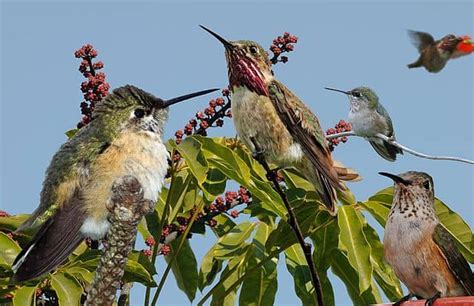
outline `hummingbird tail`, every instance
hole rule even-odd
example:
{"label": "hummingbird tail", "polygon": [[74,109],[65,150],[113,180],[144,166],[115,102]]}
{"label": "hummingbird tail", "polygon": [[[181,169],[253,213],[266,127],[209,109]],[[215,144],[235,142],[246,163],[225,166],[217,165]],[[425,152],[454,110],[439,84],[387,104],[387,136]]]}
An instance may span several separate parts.
{"label": "hummingbird tail", "polygon": [[80,229],[84,219],[84,215],[80,210],[80,205],[74,205],[75,203],[69,203],[68,207],[63,207],[52,217],[43,224],[33,239],[19,254],[14,261],[13,268],[14,274],[11,280],[15,283],[27,281],[38,277],[54,269],[64,261],[80,243],[84,238],[80,232]]}
{"label": "hummingbird tail", "polygon": [[372,139],[374,140],[370,140],[370,143],[376,152],[382,157],[388,161],[392,162],[396,160],[396,154],[403,154],[403,151],[399,148],[382,140],[378,139]]}
{"label": "hummingbird tail", "polygon": [[407,65],[408,68],[410,69],[415,68],[422,67],[422,62],[421,57],[417,59],[418,60],[412,63]]}

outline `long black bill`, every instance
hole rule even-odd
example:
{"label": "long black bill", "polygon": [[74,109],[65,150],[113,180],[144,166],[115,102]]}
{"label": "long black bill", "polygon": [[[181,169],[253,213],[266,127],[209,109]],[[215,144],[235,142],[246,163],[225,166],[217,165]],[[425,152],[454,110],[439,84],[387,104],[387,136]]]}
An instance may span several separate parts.
{"label": "long black bill", "polygon": [[162,102],[160,106],[161,108],[165,108],[177,103],[196,97],[203,95],[219,90],[219,88],[215,88],[213,89],[209,89],[192,93],[177,97],[167,100],[162,101]]}
{"label": "long black bill", "polygon": [[411,183],[411,181],[407,180],[404,179],[399,176],[390,173],[384,172],[379,172],[380,175],[385,176],[390,178],[395,182],[400,183],[404,185],[410,185]]}
{"label": "long black bill", "polygon": [[333,88],[325,87],[325,89],[332,91],[340,92],[345,94],[347,95],[351,94],[349,92]]}
{"label": "long black bill", "polygon": [[200,27],[209,33],[217,39],[223,44],[226,49],[233,49],[233,45],[228,41],[216,33],[202,25],[199,25]]}

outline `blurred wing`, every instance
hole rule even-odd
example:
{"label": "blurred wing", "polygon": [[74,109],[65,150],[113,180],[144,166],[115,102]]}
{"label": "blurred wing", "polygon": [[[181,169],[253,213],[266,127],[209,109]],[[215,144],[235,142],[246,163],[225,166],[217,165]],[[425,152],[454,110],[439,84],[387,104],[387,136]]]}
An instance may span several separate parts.
{"label": "blurred wing", "polygon": [[316,170],[323,187],[326,203],[334,203],[335,199],[333,188],[345,191],[345,187],[340,183],[337,173],[334,169],[330,151],[323,132],[316,116],[293,94],[282,84],[275,80],[269,85],[269,92],[270,98],[280,118],[285,125],[295,141],[301,145],[303,151]]}
{"label": "blurred wing", "polygon": [[435,42],[434,38],[428,33],[410,30],[407,31],[412,43],[418,50],[420,52],[427,46]]}
{"label": "blurred wing", "polygon": [[469,296],[474,295],[474,276],[469,265],[467,261],[458,250],[452,238],[445,228],[440,224],[438,224],[435,229],[433,236],[433,239],[439,248],[449,267],[449,268],[466,291]]}

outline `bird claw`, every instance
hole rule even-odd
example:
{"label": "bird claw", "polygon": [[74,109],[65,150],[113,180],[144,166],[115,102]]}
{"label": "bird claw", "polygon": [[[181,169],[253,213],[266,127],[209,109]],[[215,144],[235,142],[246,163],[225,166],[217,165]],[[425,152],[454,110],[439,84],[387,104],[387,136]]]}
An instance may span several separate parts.
{"label": "bird claw", "polygon": [[398,301],[392,304],[392,305],[397,306],[401,306],[403,303],[412,299],[414,295],[411,293],[409,293],[409,294],[403,297]]}
{"label": "bird claw", "polygon": [[441,297],[441,293],[439,292],[437,293],[433,296],[430,298],[426,299],[425,306],[433,306],[435,301],[439,298]]}

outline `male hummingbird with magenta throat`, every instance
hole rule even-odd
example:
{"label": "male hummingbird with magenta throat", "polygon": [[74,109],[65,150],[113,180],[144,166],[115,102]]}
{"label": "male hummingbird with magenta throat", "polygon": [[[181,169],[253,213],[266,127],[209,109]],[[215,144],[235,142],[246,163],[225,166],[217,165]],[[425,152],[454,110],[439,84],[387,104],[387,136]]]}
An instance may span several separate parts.
{"label": "male hummingbird with magenta throat", "polygon": [[40,227],[33,239],[20,253],[15,260],[13,267],[14,273],[13,282],[21,282],[36,278],[52,270],[62,263],[87,236],[97,240],[105,236],[110,225],[107,218],[106,204],[112,194],[112,185],[118,179],[127,175],[134,176],[140,183],[146,199],[157,201],[167,171],[169,155],[163,142],[163,130],[168,117],[168,107],[178,102],[209,93],[218,89],[200,91],[168,100],[163,100],[133,86],[128,85],[115,90],[96,105],[93,115],[93,120],[62,146],[54,156],[47,170],[40,199],[40,205],[17,231],[23,231],[29,228]]}
{"label": "male hummingbird with magenta throat", "polygon": [[379,173],[390,178],[394,181],[394,192],[392,206],[386,223],[384,237],[384,252],[386,260],[393,268],[396,275],[408,288],[409,294],[395,305],[399,305],[414,296],[427,299],[425,305],[432,305],[437,298],[455,296],[474,295],[474,276],[468,263],[457,248],[452,237],[439,221],[435,211],[435,203],[434,186],[432,177],[426,173],[410,171],[399,175],[383,172]]}
{"label": "male hummingbird with magenta throat", "polygon": [[246,40],[228,41],[205,27],[200,26],[224,44],[228,70],[229,84],[232,95],[232,114],[235,127],[240,138],[251,151],[256,153],[256,144],[266,160],[280,167],[294,167],[308,180],[313,184],[322,201],[331,213],[335,213],[336,190],[342,191],[346,189],[339,179],[355,179],[352,175],[347,175],[347,169],[340,168],[335,166],[326,140],[318,119],[304,103],[284,85],[274,78],[268,56],[264,49],[255,42]]}
{"label": "male hummingbird with magenta throat", "polygon": [[396,161],[396,154],[403,154],[403,150],[375,136],[378,134],[382,134],[395,140],[395,135],[392,121],[388,113],[380,102],[378,97],[374,91],[367,87],[358,87],[348,91],[325,87],[328,90],[339,92],[346,94],[349,99],[350,105],[350,110],[348,118],[354,132],[359,136],[366,138],[378,154],[385,159],[389,161]]}

